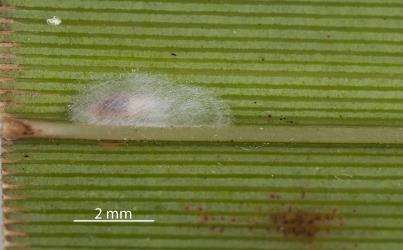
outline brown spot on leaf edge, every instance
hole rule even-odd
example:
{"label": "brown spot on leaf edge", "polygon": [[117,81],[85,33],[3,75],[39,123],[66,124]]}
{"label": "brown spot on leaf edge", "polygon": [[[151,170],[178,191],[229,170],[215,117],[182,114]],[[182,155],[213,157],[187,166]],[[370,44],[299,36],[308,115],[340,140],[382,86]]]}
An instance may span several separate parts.
{"label": "brown spot on leaf edge", "polygon": [[40,133],[41,132],[35,129],[30,125],[25,123],[25,122],[15,119],[11,118],[3,118],[3,120],[2,137],[9,140],[14,140],[19,138],[32,136]]}

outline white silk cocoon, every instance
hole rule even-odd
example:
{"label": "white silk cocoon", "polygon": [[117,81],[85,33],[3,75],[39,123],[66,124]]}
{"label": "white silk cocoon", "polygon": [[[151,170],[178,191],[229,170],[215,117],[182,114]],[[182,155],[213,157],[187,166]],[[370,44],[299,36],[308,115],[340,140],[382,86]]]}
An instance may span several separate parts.
{"label": "white silk cocoon", "polygon": [[162,76],[154,76],[147,74],[136,74],[129,75],[126,79],[109,80],[93,86],[83,91],[76,96],[69,107],[69,117],[72,122],[100,125],[147,127],[197,127],[201,126],[220,127],[229,125],[231,121],[230,116],[230,109],[223,101],[205,89],[197,87],[178,84]]}

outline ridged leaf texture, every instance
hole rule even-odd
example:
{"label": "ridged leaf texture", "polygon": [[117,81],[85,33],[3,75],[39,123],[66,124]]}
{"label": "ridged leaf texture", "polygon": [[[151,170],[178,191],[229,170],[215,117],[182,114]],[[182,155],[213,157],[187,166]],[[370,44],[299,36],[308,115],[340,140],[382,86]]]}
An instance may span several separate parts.
{"label": "ridged leaf texture", "polygon": [[[233,116],[233,126],[245,125],[264,129],[281,125],[292,127],[317,126],[400,127],[403,119],[403,2],[396,0],[377,1],[373,0],[337,1],[329,0],[218,0],[214,1],[156,0],[40,0],[0,0],[0,62],[1,107],[7,115],[16,118],[44,120],[53,122],[66,121],[67,106],[80,89],[103,80],[121,77],[136,72],[164,75],[177,82],[191,86],[206,88],[229,105]],[[380,249],[397,250],[403,247],[403,165],[403,148],[401,144],[237,142],[191,141],[105,141],[43,138],[3,142],[3,175],[5,231],[7,249],[179,249],[289,250],[306,249]],[[107,210],[133,210],[134,219],[155,219],[156,223],[144,224],[85,224],[73,223],[73,219],[94,219],[97,207]],[[57,26],[48,25],[46,19],[58,16],[63,22]]]}

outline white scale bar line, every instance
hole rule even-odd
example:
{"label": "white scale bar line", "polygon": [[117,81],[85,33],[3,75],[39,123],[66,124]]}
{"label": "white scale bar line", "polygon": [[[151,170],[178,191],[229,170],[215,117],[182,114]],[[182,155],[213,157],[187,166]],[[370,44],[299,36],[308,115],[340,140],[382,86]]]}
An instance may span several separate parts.
{"label": "white scale bar line", "polygon": [[115,222],[120,223],[152,223],[156,221],[154,220],[73,220],[73,222],[80,223],[111,223]]}

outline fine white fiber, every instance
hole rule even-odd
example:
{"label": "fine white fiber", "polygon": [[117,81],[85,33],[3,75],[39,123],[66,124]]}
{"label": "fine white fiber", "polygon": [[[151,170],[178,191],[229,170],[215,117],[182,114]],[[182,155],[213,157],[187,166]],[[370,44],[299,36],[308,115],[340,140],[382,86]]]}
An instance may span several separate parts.
{"label": "fine white fiber", "polygon": [[69,114],[71,122],[99,125],[127,126],[142,127],[199,127],[203,126],[214,127],[221,127],[229,125],[231,121],[229,107],[221,100],[208,91],[203,88],[178,84],[164,77],[140,73],[134,73],[123,79],[109,80],[95,85],[79,93],[73,100],[69,108]]}

